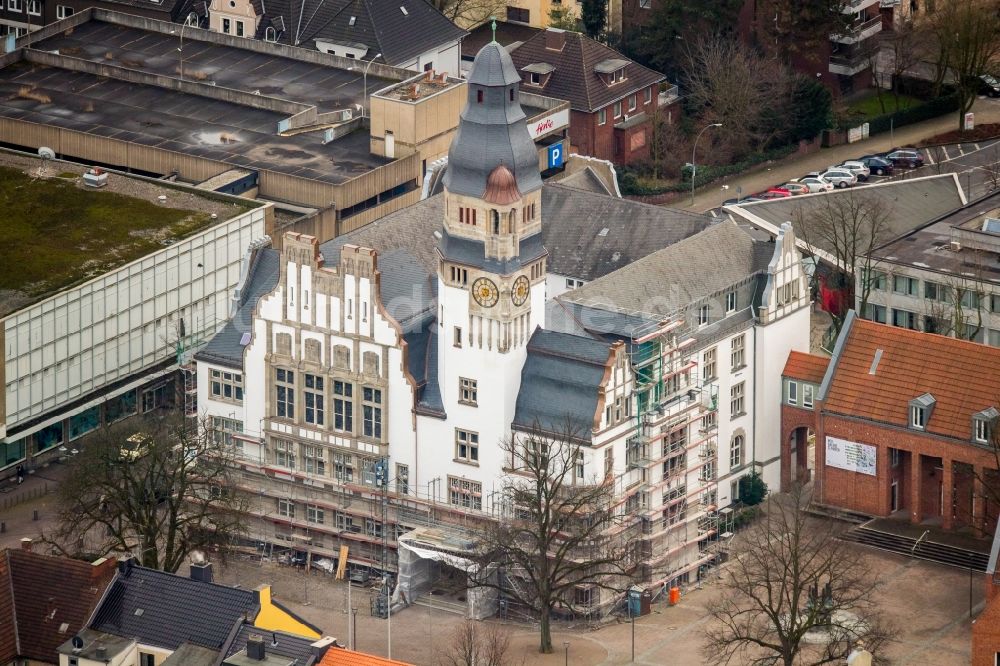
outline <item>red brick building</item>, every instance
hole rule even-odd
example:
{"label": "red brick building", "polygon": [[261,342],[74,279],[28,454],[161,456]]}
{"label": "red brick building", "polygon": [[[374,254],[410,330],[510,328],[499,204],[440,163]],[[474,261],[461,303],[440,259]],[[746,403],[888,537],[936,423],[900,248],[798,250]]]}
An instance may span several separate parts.
{"label": "red brick building", "polygon": [[830,358],[791,353],[783,373],[782,436],[782,487],[786,489],[794,477],[814,473],[814,501],[846,511],[873,516],[894,516],[947,529],[968,527],[977,535],[994,532],[999,507],[987,497],[980,484],[998,487],[997,456],[992,444],[1000,397],[1000,349],[936,335],[901,329],[858,319],[850,313]]}
{"label": "red brick building", "polygon": [[616,51],[579,33],[550,28],[536,34],[511,52],[512,59],[522,77],[522,93],[535,93],[570,101],[570,139],[580,153],[623,164],[647,157],[652,139],[651,121],[658,108],[660,83],[665,77],[661,74],[632,61]]}

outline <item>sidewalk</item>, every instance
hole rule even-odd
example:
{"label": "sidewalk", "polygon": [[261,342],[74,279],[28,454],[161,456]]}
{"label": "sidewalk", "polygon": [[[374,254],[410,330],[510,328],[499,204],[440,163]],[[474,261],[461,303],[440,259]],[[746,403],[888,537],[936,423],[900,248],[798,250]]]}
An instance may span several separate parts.
{"label": "sidewalk", "polygon": [[[802,176],[807,172],[819,170],[868,154],[886,151],[895,146],[911,145],[930,137],[956,129],[957,125],[957,112],[952,112],[938,118],[902,127],[893,133],[883,133],[864,141],[822,149],[818,152],[804,157],[787,159],[746,174],[726,178],[704,187],[696,193],[694,206],[690,205],[689,197],[674,203],[673,207],[705,211],[720,206],[725,200],[737,197],[737,186],[742,189],[743,197]],[[1000,122],[1000,99],[978,98],[973,107],[976,124]],[[722,185],[728,185],[729,189],[722,189]]]}
{"label": "sidewalk", "polygon": [[[37,538],[44,527],[47,531],[55,524],[56,510],[55,490],[68,471],[67,464],[55,463],[43,468],[39,468],[27,476],[19,487],[13,479],[0,482],[0,522],[4,523],[5,532],[0,533],[0,548],[18,548],[20,539],[25,537]],[[33,520],[35,510],[38,511],[39,521]]]}

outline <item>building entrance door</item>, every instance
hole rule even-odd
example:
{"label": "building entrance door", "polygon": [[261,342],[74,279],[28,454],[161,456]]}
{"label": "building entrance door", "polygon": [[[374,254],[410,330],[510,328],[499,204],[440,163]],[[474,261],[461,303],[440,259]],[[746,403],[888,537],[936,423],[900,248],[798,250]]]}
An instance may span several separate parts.
{"label": "building entrance door", "polygon": [[898,499],[898,481],[892,481],[890,489],[890,511],[894,513],[899,510]]}

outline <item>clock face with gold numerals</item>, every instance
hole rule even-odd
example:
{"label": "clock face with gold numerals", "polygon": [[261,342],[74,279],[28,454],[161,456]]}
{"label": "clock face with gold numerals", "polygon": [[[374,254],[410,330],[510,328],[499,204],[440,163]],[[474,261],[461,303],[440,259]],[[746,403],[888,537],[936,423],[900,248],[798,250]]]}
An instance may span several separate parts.
{"label": "clock face with gold numerals", "polygon": [[499,297],[499,291],[496,284],[492,280],[482,277],[475,280],[472,286],[473,297],[480,306],[489,308],[494,306],[497,302]]}
{"label": "clock face with gold numerals", "polygon": [[524,276],[520,276],[514,281],[511,293],[511,300],[515,306],[522,306],[528,297],[530,292],[530,287],[529,280]]}

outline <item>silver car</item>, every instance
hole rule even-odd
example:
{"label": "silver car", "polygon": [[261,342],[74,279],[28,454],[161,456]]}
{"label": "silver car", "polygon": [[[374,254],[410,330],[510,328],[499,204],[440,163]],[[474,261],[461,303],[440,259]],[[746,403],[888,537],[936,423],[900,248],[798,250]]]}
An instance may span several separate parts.
{"label": "silver car", "polygon": [[830,169],[821,174],[819,177],[838,188],[844,188],[854,186],[858,181],[857,176],[849,170],[842,168]]}
{"label": "silver car", "polygon": [[851,161],[846,161],[842,164],[836,167],[831,167],[831,169],[843,170],[847,170],[856,175],[859,181],[867,181],[870,175],[870,168],[861,161]]}

